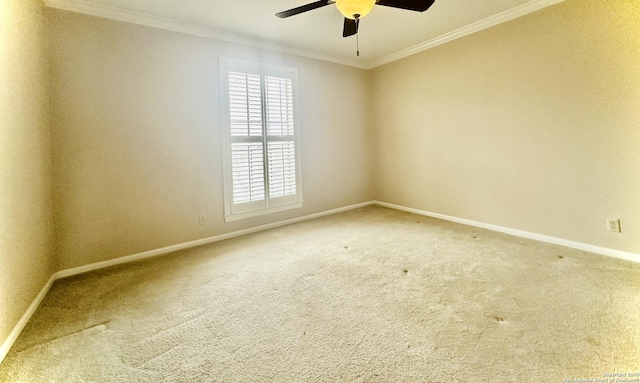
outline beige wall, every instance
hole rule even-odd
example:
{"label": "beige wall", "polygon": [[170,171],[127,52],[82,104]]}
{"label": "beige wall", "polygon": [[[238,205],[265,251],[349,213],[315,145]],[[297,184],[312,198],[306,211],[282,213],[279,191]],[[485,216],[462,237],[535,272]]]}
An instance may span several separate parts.
{"label": "beige wall", "polygon": [[38,0],[1,0],[0,5],[0,344],[4,341],[52,273],[51,261],[52,255],[51,162],[49,119],[47,46],[43,4]]}
{"label": "beige wall", "polygon": [[[307,59],[248,48],[193,36],[56,10],[48,10],[52,50],[52,117],[57,268],[63,269],[133,254],[267,223],[323,211],[374,199],[367,94],[367,73],[363,70]],[[223,193],[220,136],[219,59],[220,55],[298,67],[299,78],[302,157],[305,204],[301,209],[225,224],[223,217]],[[198,218],[200,214],[208,215],[208,223],[200,226]]]}
{"label": "beige wall", "polygon": [[[433,212],[640,254],[640,2],[633,0],[570,0],[535,13],[373,70],[373,124],[375,132],[375,167],[377,199]],[[623,232],[618,234],[606,232],[606,217],[621,218]]]}

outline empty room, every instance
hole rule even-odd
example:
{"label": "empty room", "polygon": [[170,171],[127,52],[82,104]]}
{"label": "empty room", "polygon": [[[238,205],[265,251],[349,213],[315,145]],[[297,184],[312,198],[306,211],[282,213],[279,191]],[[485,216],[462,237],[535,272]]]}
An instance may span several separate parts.
{"label": "empty room", "polygon": [[182,0],[0,0],[0,382],[640,382],[640,3],[636,0],[321,0]]}

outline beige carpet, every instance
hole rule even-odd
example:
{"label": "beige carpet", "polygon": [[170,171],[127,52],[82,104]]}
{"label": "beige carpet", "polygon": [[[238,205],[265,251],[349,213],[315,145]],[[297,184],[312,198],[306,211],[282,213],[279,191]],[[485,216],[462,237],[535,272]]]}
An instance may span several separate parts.
{"label": "beige carpet", "polygon": [[579,251],[377,207],[370,207],[179,252],[171,255],[57,281],[0,368],[1,382],[561,382],[566,378],[593,379],[607,373],[640,372],[640,265]]}

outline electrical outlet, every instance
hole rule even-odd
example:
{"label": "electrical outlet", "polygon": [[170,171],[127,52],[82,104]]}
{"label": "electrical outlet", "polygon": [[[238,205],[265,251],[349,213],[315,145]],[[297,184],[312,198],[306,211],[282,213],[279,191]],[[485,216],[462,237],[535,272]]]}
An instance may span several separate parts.
{"label": "electrical outlet", "polygon": [[621,232],[620,225],[620,220],[616,218],[607,218],[607,228],[609,232],[617,232],[617,233]]}
{"label": "electrical outlet", "polygon": [[206,224],[207,220],[207,219],[206,215],[200,215],[199,217],[199,221],[201,225]]}

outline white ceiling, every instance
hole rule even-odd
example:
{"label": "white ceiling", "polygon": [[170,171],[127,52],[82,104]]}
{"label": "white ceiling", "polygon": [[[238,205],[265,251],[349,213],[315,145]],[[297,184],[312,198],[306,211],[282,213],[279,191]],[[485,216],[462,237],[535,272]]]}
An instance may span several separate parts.
{"label": "white ceiling", "polygon": [[307,56],[364,68],[371,68],[428,48],[518,17],[565,0],[437,0],[430,9],[422,13],[381,6],[375,6],[369,15],[361,20],[359,34],[360,58],[356,58],[356,37],[342,38],[343,18],[334,4],[285,19],[275,18],[275,13],[309,3],[313,0],[72,0],[44,0],[48,6],[105,17],[205,36]]}

